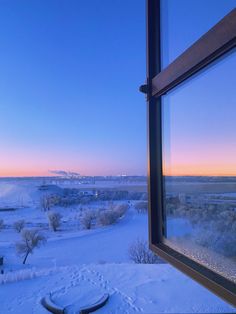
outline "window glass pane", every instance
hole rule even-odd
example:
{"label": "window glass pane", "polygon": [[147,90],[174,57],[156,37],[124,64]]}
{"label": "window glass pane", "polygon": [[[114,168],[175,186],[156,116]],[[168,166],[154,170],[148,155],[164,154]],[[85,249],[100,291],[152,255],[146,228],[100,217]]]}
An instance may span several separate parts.
{"label": "window glass pane", "polygon": [[235,121],[236,113],[235,78],[236,55],[235,50],[200,74],[192,78],[163,97],[163,146],[165,202],[166,216],[166,241],[177,250],[188,255],[192,258],[236,282],[236,126]]}
{"label": "window glass pane", "polygon": [[236,7],[236,0],[226,0],[222,1],[208,0],[161,0],[161,19],[162,41],[161,43],[162,47],[162,67],[163,69],[182,53],[227,14]]}

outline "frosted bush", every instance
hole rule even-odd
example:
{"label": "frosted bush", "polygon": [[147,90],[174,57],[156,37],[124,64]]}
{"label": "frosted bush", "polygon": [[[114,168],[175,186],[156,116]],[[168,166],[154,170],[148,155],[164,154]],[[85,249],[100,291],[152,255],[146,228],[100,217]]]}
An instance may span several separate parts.
{"label": "frosted bush", "polygon": [[80,219],[80,225],[81,225],[83,229],[91,229],[92,227],[92,225],[96,218],[96,215],[94,211],[88,210],[83,213],[81,218]]}
{"label": "frosted bush", "polygon": [[229,231],[220,232],[215,229],[216,228],[212,229],[208,228],[209,229],[199,230],[199,231],[195,236],[196,243],[197,243],[216,252],[225,256],[235,256],[236,254],[236,238],[234,233]]}
{"label": "frosted bush", "polygon": [[4,220],[2,219],[0,219],[0,229],[1,231],[4,227]]}
{"label": "frosted bush", "polygon": [[52,228],[54,232],[57,231],[61,224],[61,221],[62,217],[60,213],[54,212],[48,212],[48,216],[49,226]]}
{"label": "frosted bush", "polygon": [[115,206],[113,202],[110,202],[108,206],[108,209],[100,209],[100,210],[97,216],[97,221],[99,225],[105,226],[113,224],[117,222],[119,218],[120,218],[125,215],[126,211],[128,210],[129,206],[128,204],[123,204],[117,205]]}
{"label": "frosted bush", "polygon": [[230,208],[224,209],[220,207],[211,207],[210,206],[198,210],[194,212],[191,208],[189,212],[193,215],[191,216],[190,221],[195,223],[195,231],[194,235],[195,241],[199,244],[216,252],[225,256],[236,256],[236,239],[235,235],[236,229],[236,212]]}
{"label": "frosted bush", "polygon": [[117,205],[114,210],[115,210],[115,211],[119,217],[120,217],[124,216],[127,211],[129,207],[129,205],[127,204],[119,204],[121,205]]}
{"label": "frosted bush", "polygon": [[47,195],[43,195],[45,196],[41,197],[40,202],[41,207],[43,211],[47,211],[50,210],[51,206],[51,201],[49,196]]}
{"label": "frosted bush", "polygon": [[0,284],[4,284],[12,282],[16,282],[29,279],[32,279],[36,277],[36,273],[35,270],[29,269],[23,269],[25,270],[20,270],[12,272],[8,272],[0,275]]}
{"label": "frosted bush", "polygon": [[114,210],[103,210],[105,211],[101,211],[98,216],[98,223],[103,226],[105,226],[113,224],[119,219],[119,214]]}
{"label": "frosted bush", "polygon": [[3,273],[5,274],[0,274],[0,283],[1,285],[12,282],[18,282],[24,280],[32,279],[38,277],[51,275],[60,271],[64,271],[67,270],[67,267],[61,267],[59,268],[55,268],[43,269],[37,270],[33,268],[34,269],[25,269],[9,272]]}
{"label": "frosted bush", "polygon": [[161,259],[150,250],[146,241],[141,239],[137,239],[130,245],[129,250],[129,256],[131,260],[135,263],[140,264],[153,264],[160,263],[161,261]]}
{"label": "frosted bush", "polygon": [[134,206],[138,213],[147,213],[148,209],[148,202],[144,201],[140,202],[139,202],[134,205],[136,206]]}
{"label": "frosted bush", "polygon": [[14,222],[13,226],[15,230],[19,233],[24,229],[25,225],[25,220],[21,219],[23,220],[19,220],[15,222]]}
{"label": "frosted bush", "polygon": [[50,209],[61,201],[59,196],[55,195],[43,195],[45,196],[41,197],[40,202],[41,207],[43,211],[49,211]]}
{"label": "frosted bush", "polygon": [[[172,214],[176,217],[185,218],[189,220],[193,227],[193,235],[194,241],[202,246],[203,246],[223,255],[234,257],[236,254],[236,211],[234,205],[230,203],[223,203],[213,204],[206,202],[202,203],[197,199],[189,204],[179,204],[173,197],[172,200],[167,200],[166,205],[168,215]],[[220,199],[226,199],[228,198],[222,197]],[[210,203],[210,197],[208,199]]]}

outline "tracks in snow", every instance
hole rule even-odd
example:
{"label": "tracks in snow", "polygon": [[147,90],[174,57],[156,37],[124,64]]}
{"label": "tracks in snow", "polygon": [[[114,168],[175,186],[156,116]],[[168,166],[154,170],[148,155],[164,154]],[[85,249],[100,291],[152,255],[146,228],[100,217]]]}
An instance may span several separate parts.
{"label": "tracks in snow", "polygon": [[[68,285],[52,291],[52,295],[56,295],[57,299],[62,295],[70,293],[70,290],[78,286],[80,286],[81,289],[86,288],[87,285],[97,288],[101,293],[107,293],[110,295],[110,299],[107,304],[106,308],[100,310],[99,313],[107,313],[108,309],[110,314],[115,314],[122,313],[126,314],[135,313],[139,313],[144,312],[142,308],[136,306],[134,300],[116,287],[114,287],[110,281],[106,280],[106,278],[98,271],[92,267],[85,266],[80,269],[77,267],[73,267],[71,270],[70,280]],[[82,305],[78,301],[71,305],[71,310]],[[110,308],[108,307],[110,303]]]}

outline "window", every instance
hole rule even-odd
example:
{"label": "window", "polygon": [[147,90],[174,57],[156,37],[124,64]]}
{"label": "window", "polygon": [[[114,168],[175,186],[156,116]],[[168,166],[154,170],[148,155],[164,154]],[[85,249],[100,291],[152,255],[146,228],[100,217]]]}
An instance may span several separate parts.
{"label": "window", "polygon": [[[235,117],[236,106],[234,69],[236,65],[236,10],[234,1],[225,1],[217,5],[213,13],[209,10],[211,1],[206,2],[204,9],[212,16],[203,27],[198,25],[191,35],[192,26],[187,24],[191,15],[191,11],[178,29],[190,27],[189,35],[180,43],[181,47],[174,47],[179,41],[171,42],[174,38],[172,26],[179,17],[180,11],[167,17],[165,9],[173,10],[174,1],[164,1],[148,0],[147,5],[147,28],[148,62],[147,77],[149,132],[149,191],[150,211],[149,226],[150,246],[155,252],[181,270],[232,304],[236,306],[236,199],[235,188],[236,184]],[[186,2],[186,6],[180,5],[185,11],[200,5],[199,1]],[[178,55],[191,44],[193,44],[180,55]],[[168,49],[168,40],[171,44]]]}
{"label": "window", "polygon": [[200,0],[196,1],[182,0],[161,0],[161,8],[160,6],[161,14],[161,67],[164,68],[170,64],[176,58],[188,48],[206,32],[211,28],[221,19],[232,10],[235,8],[235,0],[218,1],[212,0]]}
{"label": "window", "polygon": [[[163,137],[162,141],[163,153],[164,192],[166,223],[165,241],[168,245],[181,252],[185,253],[195,260],[212,268],[219,273],[236,283],[236,209],[235,179],[236,171],[236,140],[235,136],[236,130],[234,118],[236,113],[233,73],[236,62],[236,55],[234,51],[216,64],[168,93],[162,98],[163,126]],[[223,85],[225,93],[215,93]]]}

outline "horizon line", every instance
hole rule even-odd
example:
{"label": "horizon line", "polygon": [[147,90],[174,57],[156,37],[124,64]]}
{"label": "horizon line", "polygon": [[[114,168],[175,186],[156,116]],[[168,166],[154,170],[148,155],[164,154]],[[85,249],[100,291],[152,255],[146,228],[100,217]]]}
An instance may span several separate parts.
{"label": "horizon line", "polygon": [[[42,176],[36,175],[32,175],[10,176],[1,176],[0,174],[0,179],[15,178],[74,178],[91,177],[148,177],[148,175],[143,174],[121,175],[109,174],[111,175],[79,175],[78,177],[74,176],[69,177],[71,176],[65,177],[67,176],[63,176],[57,175],[59,176],[41,175]],[[203,175],[197,174],[185,175],[187,174],[179,175],[180,174],[177,175],[163,174],[163,177],[236,177],[236,174],[232,175],[215,175],[207,174]]]}

